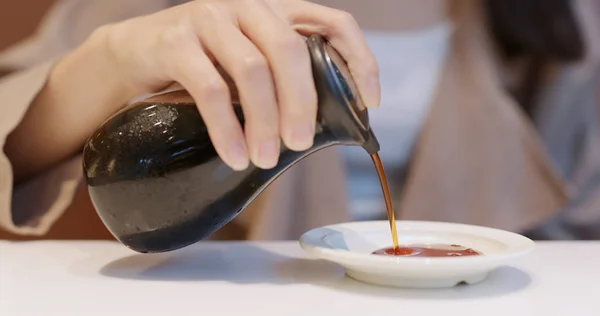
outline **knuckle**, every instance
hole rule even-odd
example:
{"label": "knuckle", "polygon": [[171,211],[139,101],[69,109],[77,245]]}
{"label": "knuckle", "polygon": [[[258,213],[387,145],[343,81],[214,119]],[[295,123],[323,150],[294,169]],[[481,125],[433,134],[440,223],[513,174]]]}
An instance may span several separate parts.
{"label": "knuckle", "polygon": [[186,25],[182,24],[176,24],[164,28],[162,32],[159,37],[159,45],[164,49],[170,51],[176,51],[181,49],[189,43],[191,38],[189,29]]}
{"label": "knuckle", "polygon": [[[307,97],[303,98],[304,102],[298,104],[301,105],[293,108],[288,111],[287,116],[288,121],[312,121],[316,119],[317,113],[317,102],[316,97],[308,102]],[[311,104],[311,106],[307,105]]]}
{"label": "knuckle", "polygon": [[282,117],[286,122],[307,121],[311,121],[316,118],[318,105],[318,99],[316,91],[314,87],[295,92],[294,94],[294,98],[282,107]]}
{"label": "knuckle", "polygon": [[292,53],[296,54],[301,53],[306,53],[306,46],[304,42],[300,36],[294,33],[290,32],[292,34],[286,34],[276,39],[276,47],[288,53]]}
{"label": "knuckle", "polygon": [[318,98],[316,90],[317,89],[313,87],[315,86],[310,86],[309,90],[305,93],[301,94],[301,102],[305,105],[304,107],[308,113],[312,115],[316,115],[318,104]]}
{"label": "knuckle", "polygon": [[266,2],[263,0],[237,0],[239,1],[243,1],[241,2],[247,5],[254,5],[259,4],[263,4]]}
{"label": "knuckle", "polygon": [[279,128],[279,124],[277,116],[273,118],[253,117],[249,117],[245,123],[245,131],[248,137],[256,139],[276,139],[280,137]]}
{"label": "knuckle", "polygon": [[98,39],[100,43],[102,43],[108,54],[108,56],[112,57],[116,60],[120,59],[116,56],[119,56],[118,52],[123,51],[121,43],[122,41],[122,36],[119,36],[123,33],[115,29],[119,26],[111,25],[104,25],[94,30],[90,36],[90,39]]}
{"label": "knuckle", "polygon": [[259,103],[251,103],[245,105],[248,114],[246,123],[248,123],[248,127],[259,134],[277,136],[279,129],[279,108],[274,104],[269,104],[269,102],[263,102]]}
{"label": "knuckle", "polygon": [[298,105],[294,109],[299,113],[310,114],[316,111],[318,100],[317,92],[315,87],[311,84],[312,85],[304,85],[305,88],[298,92],[295,100]]}
{"label": "knuckle", "polygon": [[284,3],[288,0],[261,0],[264,1],[269,7],[276,8],[278,6],[282,5],[282,3]]}
{"label": "knuckle", "polygon": [[221,9],[218,2],[213,0],[206,0],[204,1],[195,1],[193,2],[195,6],[195,10],[194,14],[199,16],[197,17],[199,18],[206,18],[211,17],[215,14],[214,13]]}
{"label": "knuckle", "polygon": [[278,130],[278,126],[279,110],[276,104],[268,102],[260,102],[258,103],[251,103],[246,105],[249,114],[248,118],[255,123],[256,123],[256,127],[264,131],[276,132]]}
{"label": "knuckle", "polygon": [[225,83],[222,78],[217,76],[213,77],[207,78],[199,83],[198,89],[201,96],[204,100],[209,102],[213,101],[222,100],[228,95],[229,91],[228,87]]}
{"label": "knuckle", "polygon": [[280,134],[279,132],[279,128],[278,119],[275,117],[270,119],[261,121],[256,125],[255,126],[256,130],[256,134],[261,135],[265,138],[270,139],[274,139],[279,138]]}
{"label": "knuckle", "polygon": [[259,54],[249,54],[241,59],[239,70],[243,78],[247,78],[251,80],[262,78],[269,74],[269,66],[267,61],[265,57]]}
{"label": "knuckle", "polygon": [[334,19],[336,25],[343,28],[353,28],[357,26],[358,25],[354,17],[351,13],[342,10],[338,10],[335,15],[333,19]]}
{"label": "knuckle", "polygon": [[230,18],[231,12],[231,7],[229,4],[233,1],[213,0],[206,0],[202,1],[194,1],[196,4],[191,12],[192,18],[191,16],[192,23],[197,23],[201,20],[203,25],[208,25],[213,24],[217,21],[221,20],[225,18]]}

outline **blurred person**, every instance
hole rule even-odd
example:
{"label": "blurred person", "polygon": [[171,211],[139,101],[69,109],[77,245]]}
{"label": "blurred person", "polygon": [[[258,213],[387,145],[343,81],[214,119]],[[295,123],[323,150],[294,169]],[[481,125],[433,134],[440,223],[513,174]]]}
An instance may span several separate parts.
{"label": "blurred person", "polygon": [[[279,137],[289,148],[300,150],[310,146],[316,103],[307,57],[298,34],[322,33],[348,62],[366,105],[380,107],[371,111],[372,126],[382,145],[382,158],[393,184],[398,219],[440,220],[485,225],[552,239],[588,239],[600,237],[600,212],[595,212],[598,192],[596,171],[600,170],[596,90],[598,21],[599,5],[594,0],[560,1],[447,0],[399,1],[324,0],[318,1],[182,0],[61,0],[53,7],[35,35],[0,54],[0,67],[13,71],[0,82],[0,134],[5,154],[0,156],[0,225],[12,233],[37,236],[45,234],[70,204],[82,179],[79,153],[86,137],[103,121],[127,102],[179,83],[201,104],[214,105],[199,109],[211,130],[211,137],[221,157],[235,170],[252,163],[267,169],[275,164]],[[293,239],[312,227],[356,219],[381,218],[385,216],[381,193],[370,159],[360,148],[333,147],[314,154],[287,171],[229,225],[241,232],[214,238]],[[231,119],[228,97],[212,64],[219,62],[235,79],[252,120],[245,135]]]}

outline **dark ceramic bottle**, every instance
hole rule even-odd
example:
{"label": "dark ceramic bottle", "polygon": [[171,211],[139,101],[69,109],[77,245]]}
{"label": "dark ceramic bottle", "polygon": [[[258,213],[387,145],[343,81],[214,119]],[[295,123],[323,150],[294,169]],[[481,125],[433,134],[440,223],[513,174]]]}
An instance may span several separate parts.
{"label": "dark ceramic bottle", "polygon": [[[113,116],[95,131],[84,145],[83,166],[91,199],[103,223],[120,242],[138,252],[164,252],[187,246],[208,236],[230,221],[250,203],[277,177],[301,159],[323,148],[339,144],[361,146],[369,153],[377,153],[379,145],[369,126],[367,110],[362,104],[345,63],[336,51],[319,36],[310,36],[307,41],[312,60],[313,73],[319,101],[317,129],[313,146],[302,153],[282,148],[278,165],[268,171],[252,166],[243,171],[232,171],[218,156],[210,140],[204,123],[191,97],[184,91],[172,92],[150,98],[129,106]],[[232,97],[239,120],[243,123],[243,117],[232,86]]]}

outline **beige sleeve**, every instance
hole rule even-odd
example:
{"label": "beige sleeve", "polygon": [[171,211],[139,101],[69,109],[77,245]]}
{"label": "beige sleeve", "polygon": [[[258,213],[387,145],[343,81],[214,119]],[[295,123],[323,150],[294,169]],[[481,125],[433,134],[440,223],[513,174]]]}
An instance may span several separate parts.
{"label": "beige sleeve", "polygon": [[[48,12],[35,34],[0,53],[0,69],[13,70],[28,69],[0,79],[0,148],[4,148],[7,135],[18,125],[33,100],[45,84],[48,75],[56,60],[81,43],[91,31],[101,25],[155,12],[170,6],[170,0],[59,0]],[[11,165],[3,150],[0,153],[0,227],[17,234],[44,235],[72,201],[82,174],[80,158],[76,157],[57,166],[29,182],[13,187],[13,178]]]}
{"label": "beige sleeve", "polygon": [[[79,157],[74,158],[19,186],[13,187],[13,174],[10,162],[2,149],[0,153],[0,226],[10,232],[19,234],[40,235],[46,233],[50,226],[56,221],[71,202],[82,174],[80,161]],[[31,103],[45,84],[54,61],[50,61],[36,67],[15,74],[0,80],[0,147],[4,148],[7,135],[19,124]]]}

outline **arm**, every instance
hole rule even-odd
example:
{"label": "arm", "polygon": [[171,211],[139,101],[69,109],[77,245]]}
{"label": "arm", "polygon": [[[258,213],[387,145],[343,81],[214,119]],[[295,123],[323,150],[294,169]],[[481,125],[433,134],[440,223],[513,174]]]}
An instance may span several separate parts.
{"label": "arm", "polygon": [[25,180],[69,158],[79,151],[88,135],[104,120],[135,95],[135,92],[122,82],[107,57],[104,41],[105,37],[101,29],[91,36],[78,48],[57,62],[51,70],[46,83],[31,105],[20,123],[6,139],[5,152],[12,164],[15,182]]}

